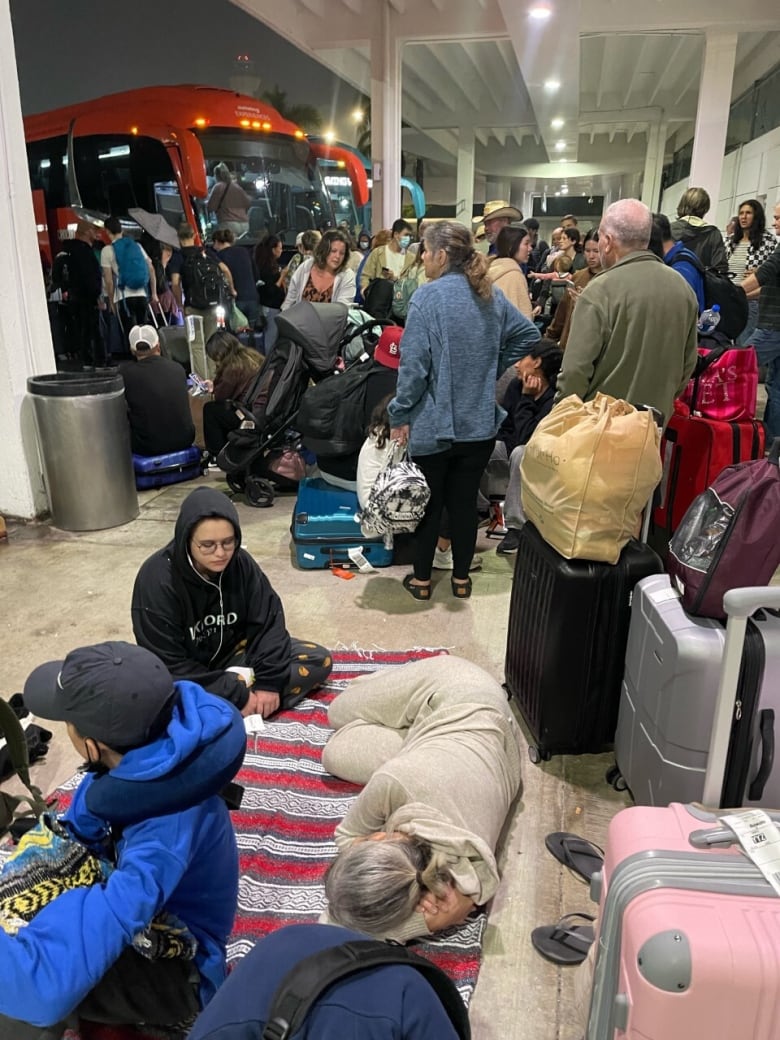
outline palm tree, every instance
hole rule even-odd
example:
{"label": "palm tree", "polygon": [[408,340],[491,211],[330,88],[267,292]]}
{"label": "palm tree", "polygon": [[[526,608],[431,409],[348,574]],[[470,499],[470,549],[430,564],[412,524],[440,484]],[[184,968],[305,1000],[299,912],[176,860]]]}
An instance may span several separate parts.
{"label": "palm tree", "polygon": [[309,104],[293,104],[288,101],[287,92],[275,84],[273,88],[263,91],[260,96],[277,110],[281,116],[300,126],[307,132],[316,132],[321,128],[323,120],[321,114],[317,108]]}

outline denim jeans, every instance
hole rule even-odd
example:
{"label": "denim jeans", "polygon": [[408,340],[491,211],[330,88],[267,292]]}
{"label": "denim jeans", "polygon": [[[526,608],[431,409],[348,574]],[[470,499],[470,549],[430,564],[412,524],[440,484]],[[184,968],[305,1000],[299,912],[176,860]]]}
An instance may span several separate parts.
{"label": "denim jeans", "polygon": [[771,444],[773,439],[780,436],[780,330],[759,329],[755,333],[752,340],[758,359],[759,365],[768,365],[766,380],[767,402],[764,416],[764,420],[767,430],[767,445]]}

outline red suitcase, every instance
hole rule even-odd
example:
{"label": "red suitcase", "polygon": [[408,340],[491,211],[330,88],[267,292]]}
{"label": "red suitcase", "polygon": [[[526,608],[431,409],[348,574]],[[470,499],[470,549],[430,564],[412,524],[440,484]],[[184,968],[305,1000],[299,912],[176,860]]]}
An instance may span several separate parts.
{"label": "red suitcase", "polygon": [[[634,807],[619,812],[610,823],[603,871],[593,877],[592,896],[601,902],[587,1040],[776,1040],[780,1029],[780,900],[770,882],[736,842],[736,835],[715,815],[697,807],[673,804],[665,808]],[[775,834],[773,825],[755,821],[745,842],[750,849],[769,848]],[[753,809],[744,815],[744,823],[752,823]]]}
{"label": "red suitcase", "polygon": [[756,420],[726,422],[690,415],[686,406],[680,402],[675,402],[675,412],[671,417],[662,437],[661,446],[663,473],[660,488],[660,503],[653,509],[652,543],[656,549],[662,543],[666,546],[693,500],[710,486],[718,475],[728,466],[762,457],[765,449],[765,432],[763,424]]}

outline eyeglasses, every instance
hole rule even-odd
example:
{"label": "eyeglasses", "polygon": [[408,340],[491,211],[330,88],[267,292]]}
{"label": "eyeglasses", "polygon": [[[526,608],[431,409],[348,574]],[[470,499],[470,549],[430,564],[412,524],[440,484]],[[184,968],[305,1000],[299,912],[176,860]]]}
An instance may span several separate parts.
{"label": "eyeglasses", "polygon": [[200,551],[205,555],[210,555],[214,553],[219,545],[225,552],[232,552],[236,547],[237,538],[233,537],[226,538],[228,539],[213,541],[211,540],[195,543]]}

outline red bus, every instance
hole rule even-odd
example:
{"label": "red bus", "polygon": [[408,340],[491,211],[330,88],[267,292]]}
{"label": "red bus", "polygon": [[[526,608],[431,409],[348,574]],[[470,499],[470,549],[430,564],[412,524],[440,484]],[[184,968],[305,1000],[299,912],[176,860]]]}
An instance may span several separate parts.
{"label": "red bus", "polygon": [[[28,163],[42,259],[49,267],[62,239],[71,237],[79,215],[101,219],[110,214],[129,221],[128,212],[133,206],[162,215],[173,228],[186,219],[205,240],[215,221],[205,206],[217,164],[225,163],[253,201],[248,211],[249,231],[243,238],[248,244],[268,233],[278,234],[289,248],[300,231],[334,225],[334,213],[312,148],[302,130],[264,102],[226,89],[192,85],[151,87],[123,92],[25,118]],[[348,163],[357,194],[367,193],[355,163]]]}

